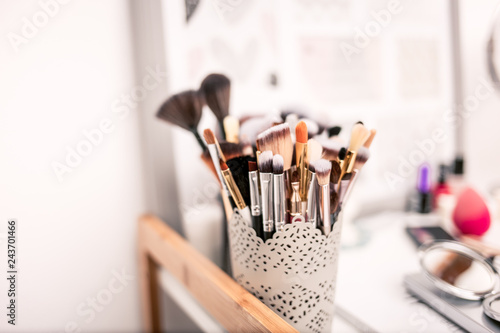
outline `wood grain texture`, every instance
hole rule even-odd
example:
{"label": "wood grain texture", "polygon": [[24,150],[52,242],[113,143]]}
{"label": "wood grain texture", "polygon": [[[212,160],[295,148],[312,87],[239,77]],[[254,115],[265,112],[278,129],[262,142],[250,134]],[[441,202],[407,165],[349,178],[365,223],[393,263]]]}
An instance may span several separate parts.
{"label": "wood grain texture", "polygon": [[[150,215],[145,215],[139,219],[139,245],[155,263],[168,271],[180,281],[205,310],[209,313],[226,329],[230,332],[297,332],[295,329],[238,284],[210,261],[199,253],[186,241],[157,217]],[[155,317],[154,313],[156,305],[144,305],[145,331],[155,331],[161,329],[155,326]],[[155,301],[151,296],[151,287],[143,286],[142,290],[144,303]],[[141,265],[141,275],[145,275],[144,264]],[[142,278],[150,283],[153,280]],[[153,310],[152,314],[145,313]],[[151,272],[147,275],[151,277]]]}

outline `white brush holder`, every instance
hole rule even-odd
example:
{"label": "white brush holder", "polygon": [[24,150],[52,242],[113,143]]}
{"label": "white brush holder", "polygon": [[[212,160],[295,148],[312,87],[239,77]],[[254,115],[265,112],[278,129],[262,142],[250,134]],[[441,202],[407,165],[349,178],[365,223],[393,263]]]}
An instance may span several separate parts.
{"label": "white brush holder", "polygon": [[336,284],[339,244],[341,231],[341,217],[334,225],[332,232],[327,236],[323,235],[320,230],[315,228],[309,223],[298,222],[286,225],[283,233],[275,233],[273,237],[265,242],[257,236],[255,230],[249,227],[236,208],[228,224],[228,228],[233,276],[236,281],[259,299],[276,313],[300,332],[330,332],[334,313],[334,299]]}

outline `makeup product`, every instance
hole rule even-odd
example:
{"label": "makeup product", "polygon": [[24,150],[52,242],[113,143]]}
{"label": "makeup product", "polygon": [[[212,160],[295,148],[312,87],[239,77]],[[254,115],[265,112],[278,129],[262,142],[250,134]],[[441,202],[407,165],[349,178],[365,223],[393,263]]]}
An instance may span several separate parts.
{"label": "makeup product", "polygon": [[285,185],[283,171],[283,159],[281,155],[277,154],[278,155],[274,155],[272,164],[273,168],[273,182],[274,204],[274,212],[273,210],[275,231],[278,232],[282,232],[285,224],[286,213],[285,200]]}
{"label": "makeup product", "polygon": [[434,209],[439,207],[439,202],[442,196],[448,196],[452,195],[451,189],[448,184],[447,181],[447,171],[448,169],[446,165],[440,163],[439,168],[439,174],[438,181],[436,185],[433,190],[433,205]]}
{"label": "makeup product", "polygon": [[314,166],[316,174],[318,186],[318,207],[317,222],[317,226],[326,236],[330,233],[331,229],[330,210],[330,182],[331,162],[321,159],[316,162]]}
{"label": "makeup product", "polygon": [[300,121],[297,125],[295,130],[296,134],[295,155],[296,156],[297,170],[299,174],[299,181],[300,185],[299,188],[300,197],[303,202],[307,201],[308,170],[306,158],[307,154],[308,128],[304,121]]}
{"label": "makeup product", "polygon": [[456,206],[453,213],[453,222],[460,232],[464,234],[482,236],[490,227],[491,219],[488,207],[480,195],[476,191],[469,187],[462,191],[457,200]]}
{"label": "makeup product", "polygon": [[430,167],[427,163],[420,166],[418,173],[418,179],[417,184],[418,198],[416,210],[419,213],[424,213],[422,214],[430,213],[432,209],[431,204],[431,188]]}
{"label": "makeup product", "polygon": [[243,199],[230,170],[226,163],[220,159],[220,165],[221,171],[227,187],[239,210],[241,215],[246,221],[251,228],[252,222],[250,211],[248,207]]}
{"label": "makeup product", "polygon": [[317,209],[316,205],[317,201],[317,183],[315,170],[314,166],[314,162],[309,165],[309,172],[310,178],[308,194],[307,209],[307,221],[313,224],[314,227],[316,227],[316,217]]}
{"label": "makeup product", "polygon": [[202,104],[198,92],[193,90],[189,90],[171,96],[168,100],[164,102],[157,113],[157,117],[189,131],[193,133],[203,151],[207,149],[199,134],[197,129],[202,113]]}
{"label": "makeup product", "polygon": [[273,155],[271,151],[263,151],[259,156],[258,162],[259,170],[261,193],[262,216],[263,224],[263,232],[264,240],[271,238],[274,232],[274,228],[273,209],[273,162]]}
{"label": "makeup product", "polygon": [[225,75],[219,74],[209,74],[202,82],[199,90],[203,93],[207,104],[214,114],[218,121],[220,129],[223,134],[223,138],[226,139],[223,122],[224,118],[229,114],[230,94],[230,80]]}
{"label": "makeup product", "polygon": [[348,149],[347,150],[346,155],[342,164],[342,168],[341,175],[338,181],[342,180],[343,176],[347,173],[351,173],[354,167],[354,163],[356,159],[356,155],[359,148],[363,145],[370,135],[370,131],[363,125],[358,123],[353,126],[353,128],[351,133],[351,137]]}
{"label": "makeup product", "polygon": [[239,120],[235,117],[228,115],[223,119],[224,130],[226,134],[226,140],[229,142],[235,143],[239,143]]}
{"label": "makeup product", "polygon": [[250,200],[250,209],[252,217],[252,224],[254,229],[259,237],[263,238],[263,234],[262,213],[260,200],[259,189],[259,184],[257,167],[257,163],[253,161],[248,161],[249,176]]}

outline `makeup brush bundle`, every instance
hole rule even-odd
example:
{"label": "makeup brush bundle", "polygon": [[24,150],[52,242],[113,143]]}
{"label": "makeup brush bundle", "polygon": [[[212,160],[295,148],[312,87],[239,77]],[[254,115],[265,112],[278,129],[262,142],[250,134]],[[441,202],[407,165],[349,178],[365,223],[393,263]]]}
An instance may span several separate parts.
{"label": "makeup brush bundle", "polygon": [[[241,126],[239,120],[229,114],[230,90],[230,80],[222,74],[210,74],[203,81],[198,91],[190,90],[173,95],[163,104],[157,116],[193,133],[203,151],[201,158],[218,180],[224,194],[230,205],[225,211],[229,216],[234,208],[238,208],[259,237],[265,240],[271,238],[274,233],[282,231],[285,224],[297,221],[309,222],[325,235],[329,234],[361,169],[369,157],[369,148],[377,131],[367,129],[360,121],[353,126],[349,144],[345,146],[338,138],[341,128],[337,126],[328,128],[291,111],[283,112],[280,117],[264,117],[247,119]],[[203,134],[205,142],[201,139],[197,128],[202,114],[202,108],[206,103],[217,119],[219,139],[212,130],[206,129]]]}

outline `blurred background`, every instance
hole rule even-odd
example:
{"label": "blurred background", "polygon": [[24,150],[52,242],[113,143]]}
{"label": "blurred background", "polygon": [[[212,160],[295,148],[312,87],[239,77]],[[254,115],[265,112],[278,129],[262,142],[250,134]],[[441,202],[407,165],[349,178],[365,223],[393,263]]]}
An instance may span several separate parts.
{"label": "blurred background", "polygon": [[[136,247],[137,216],[145,212],[157,214],[217,263],[221,263],[218,250],[205,238],[209,237],[220,243],[222,212],[218,197],[218,184],[199,158],[201,152],[193,135],[154,117],[159,107],[172,93],[198,88],[205,75],[222,72],[231,79],[231,114],[236,116],[278,114],[285,110],[296,110],[327,125],[340,125],[346,129],[340,135],[348,140],[350,126],[359,120],[378,131],[370,159],[353,193],[346,215],[352,221],[385,211],[404,211],[416,183],[418,168],[424,162],[430,163],[433,182],[438,179],[438,164],[450,165],[458,155],[465,159],[465,178],[487,201],[495,218],[495,186],[500,184],[500,156],[495,149],[500,133],[495,126],[500,120],[500,99],[488,69],[487,45],[496,22],[497,0],[459,0],[460,12],[453,20],[453,1],[367,0],[135,0],[127,1],[63,0],[16,1],[0,0],[0,201],[0,258],[6,258],[6,219],[18,219],[19,299],[19,325],[14,328],[1,320],[1,331],[33,332],[38,331],[109,331],[136,332],[141,330]],[[123,286],[109,301],[94,303],[113,281],[121,281]],[[214,127],[217,119],[205,109],[199,128]],[[175,330],[191,330],[181,318]],[[0,290],[6,290],[8,282],[0,278]]]}

